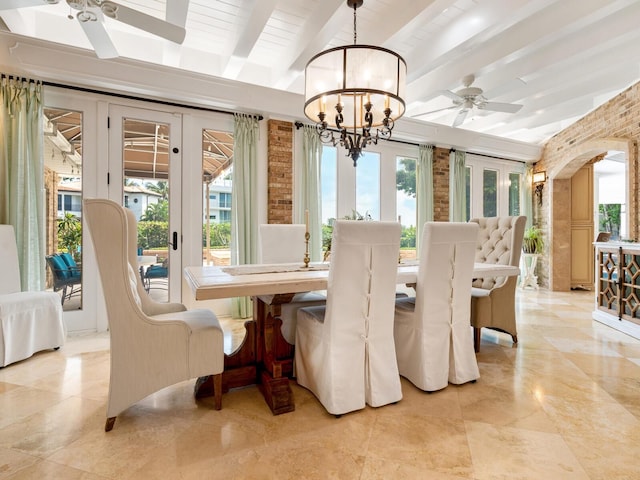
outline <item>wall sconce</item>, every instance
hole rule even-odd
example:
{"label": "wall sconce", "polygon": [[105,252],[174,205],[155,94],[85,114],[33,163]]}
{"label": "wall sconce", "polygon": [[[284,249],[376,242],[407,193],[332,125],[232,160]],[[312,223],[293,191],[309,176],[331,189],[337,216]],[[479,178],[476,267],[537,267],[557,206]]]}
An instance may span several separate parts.
{"label": "wall sconce", "polygon": [[547,179],[546,175],[546,171],[541,171],[533,173],[532,182],[535,187],[535,193],[537,197],[539,205],[542,205],[542,195],[544,184]]}

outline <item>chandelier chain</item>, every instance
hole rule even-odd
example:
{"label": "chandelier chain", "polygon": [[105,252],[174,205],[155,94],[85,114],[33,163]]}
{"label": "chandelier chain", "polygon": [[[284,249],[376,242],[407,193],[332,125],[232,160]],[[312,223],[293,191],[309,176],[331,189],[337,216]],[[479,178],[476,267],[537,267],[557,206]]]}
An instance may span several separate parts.
{"label": "chandelier chain", "polygon": [[357,17],[356,12],[357,8],[357,4],[354,3],[353,12],[353,19],[354,39],[354,45],[358,44],[357,43],[357,30],[356,19]]}

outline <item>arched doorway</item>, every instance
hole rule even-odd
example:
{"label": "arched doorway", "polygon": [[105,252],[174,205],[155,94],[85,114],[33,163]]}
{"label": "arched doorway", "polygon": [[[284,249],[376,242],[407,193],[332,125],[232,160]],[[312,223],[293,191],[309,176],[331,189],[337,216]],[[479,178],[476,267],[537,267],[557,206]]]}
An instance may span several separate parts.
{"label": "arched doorway", "polygon": [[635,187],[637,174],[636,170],[637,154],[634,141],[620,138],[603,138],[588,141],[569,149],[561,161],[548,173],[550,194],[549,257],[549,289],[556,291],[569,291],[571,287],[571,209],[566,207],[571,206],[571,178],[589,161],[612,150],[623,152],[627,160],[627,182],[625,186],[628,209],[627,220],[629,227],[629,236],[638,239],[638,193]]}

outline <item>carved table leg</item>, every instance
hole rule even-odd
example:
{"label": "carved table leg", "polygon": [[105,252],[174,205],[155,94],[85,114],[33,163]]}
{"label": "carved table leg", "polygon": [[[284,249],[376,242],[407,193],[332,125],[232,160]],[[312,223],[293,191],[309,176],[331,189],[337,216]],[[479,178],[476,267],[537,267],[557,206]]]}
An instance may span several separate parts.
{"label": "carved table leg", "polygon": [[293,372],[293,347],[286,342],[281,334],[281,321],[279,317],[281,313],[281,304],[290,302],[292,295],[277,295],[270,298],[270,304],[265,303],[264,299],[258,297],[254,298],[254,312],[262,333],[259,337],[258,345],[259,357],[261,358],[260,389],[274,415],[296,410],[292,391],[289,384],[289,378]]}
{"label": "carved table leg", "polygon": [[[246,333],[242,343],[238,349],[232,353],[224,356],[224,370],[222,378],[222,392],[227,392],[229,389],[249,385],[253,385],[259,382],[258,372],[256,362],[256,322],[252,320],[245,322]],[[194,388],[194,393],[196,398],[200,398],[214,395],[213,378],[211,375],[198,378]]]}
{"label": "carved table leg", "polygon": [[[285,294],[263,297],[254,297],[254,320],[245,322],[246,335],[242,345],[233,353],[225,356],[225,367],[222,378],[222,391],[226,393],[229,389],[243,386],[257,384],[274,415],[295,411],[295,405],[292,391],[289,384],[289,378],[293,373],[293,357],[294,347],[286,342],[281,333],[281,304],[290,302],[295,294]],[[196,398],[214,395],[214,391],[212,375],[198,378],[194,391]]]}

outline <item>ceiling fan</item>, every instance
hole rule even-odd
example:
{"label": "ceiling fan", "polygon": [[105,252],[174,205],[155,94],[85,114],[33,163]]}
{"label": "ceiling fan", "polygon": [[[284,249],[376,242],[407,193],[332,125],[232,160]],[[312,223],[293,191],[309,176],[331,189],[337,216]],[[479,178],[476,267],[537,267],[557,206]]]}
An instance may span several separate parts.
{"label": "ceiling fan", "polygon": [[[181,44],[184,40],[186,32],[183,27],[133,9],[109,0],[65,0],[70,8],[77,11],[76,17],[99,58],[113,58],[119,55],[105,28],[103,16],[104,15],[157,36],[167,39],[175,43]],[[53,4],[58,4],[61,0],[0,0],[0,11],[4,10]],[[73,20],[71,12],[68,17]],[[168,5],[173,0],[168,0]]]}
{"label": "ceiling fan", "polygon": [[523,106],[518,104],[495,102],[490,102],[487,98],[483,96],[483,89],[471,86],[475,79],[474,75],[467,75],[462,80],[464,87],[456,92],[445,90],[438,92],[442,95],[449,97],[453,102],[452,106],[420,114],[416,116],[425,115],[447,110],[459,109],[452,126],[456,127],[462,124],[471,110],[474,108],[481,110],[509,113],[517,113]]}

